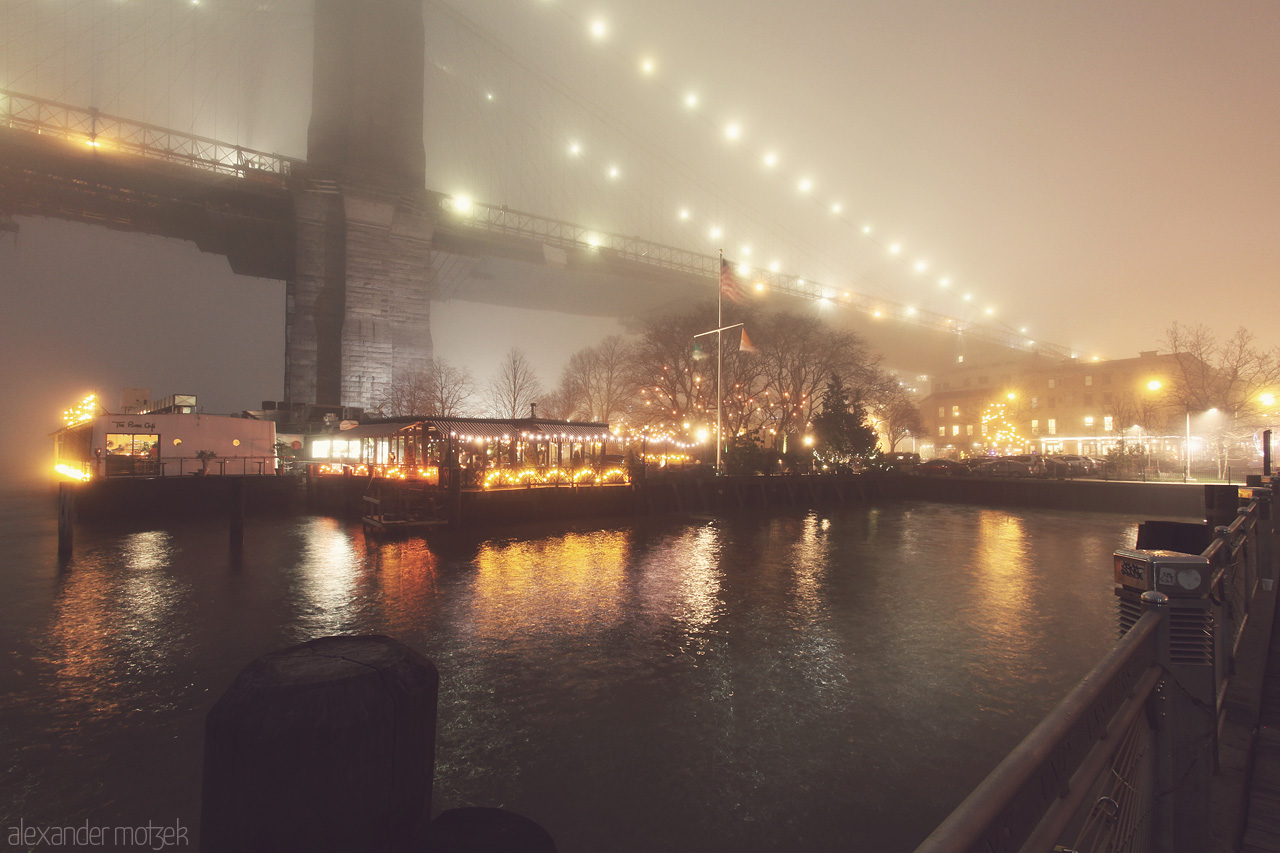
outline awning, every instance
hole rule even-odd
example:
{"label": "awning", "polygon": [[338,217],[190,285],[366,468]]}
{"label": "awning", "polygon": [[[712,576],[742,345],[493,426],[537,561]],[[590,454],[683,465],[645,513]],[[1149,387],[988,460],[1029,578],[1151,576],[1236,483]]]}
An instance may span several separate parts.
{"label": "awning", "polygon": [[361,424],[354,427],[329,434],[314,436],[318,438],[325,438],[337,440],[364,438],[391,437],[411,428],[416,424],[410,423],[373,423],[371,424]]}
{"label": "awning", "polygon": [[568,439],[582,441],[586,440],[597,441],[616,440],[617,436],[613,435],[610,431],[607,424],[595,423],[569,423],[539,422],[534,425],[547,439]]}
{"label": "awning", "polygon": [[446,436],[452,435],[462,440],[476,439],[493,440],[509,439],[520,435],[520,429],[508,421],[434,418],[427,418],[422,423],[432,425],[437,431]]}

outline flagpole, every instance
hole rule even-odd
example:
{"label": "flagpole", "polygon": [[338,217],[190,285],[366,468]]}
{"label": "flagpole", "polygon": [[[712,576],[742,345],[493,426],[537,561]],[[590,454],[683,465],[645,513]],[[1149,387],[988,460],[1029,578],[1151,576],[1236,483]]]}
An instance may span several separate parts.
{"label": "flagpole", "polygon": [[716,270],[717,304],[717,375],[716,386],[717,408],[716,453],[716,473],[718,477],[722,473],[721,464],[722,434],[722,394],[721,390],[722,374],[722,331],[723,323],[722,312],[723,290],[720,280],[724,263],[723,254],[723,249],[719,249],[719,264]]}

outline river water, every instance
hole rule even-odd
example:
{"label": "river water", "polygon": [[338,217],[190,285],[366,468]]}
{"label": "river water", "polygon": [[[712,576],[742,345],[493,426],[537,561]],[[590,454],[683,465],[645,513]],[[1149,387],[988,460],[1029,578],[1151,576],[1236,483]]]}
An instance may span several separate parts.
{"label": "river water", "polygon": [[561,851],[910,851],[1111,646],[1116,636],[1110,554],[1134,542],[1137,517],[920,503],[729,514],[719,518],[666,517],[588,525],[546,525],[380,543],[366,541],[358,525],[319,516],[249,519],[242,560],[230,559],[224,522],[187,522],[131,531],[81,526],[72,562],[58,566],[54,507],[43,495],[0,494],[3,594],[0,604],[0,832],[17,825],[182,823],[197,837],[203,716],[241,668],[260,654],[321,635],[378,632],[396,637],[435,661],[442,676],[433,809],[465,805],[499,805],[533,818],[551,832]]}

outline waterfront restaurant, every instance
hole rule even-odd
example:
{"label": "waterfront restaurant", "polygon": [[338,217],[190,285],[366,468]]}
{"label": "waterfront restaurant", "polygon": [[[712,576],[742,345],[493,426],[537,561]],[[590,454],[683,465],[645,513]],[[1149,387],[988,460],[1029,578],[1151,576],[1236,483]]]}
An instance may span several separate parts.
{"label": "waterfront restaurant", "polygon": [[627,482],[619,453],[609,454],[611,444],[620,452],[619,439],[604,423],[558,421],[544,418],[498,419],[432,417],[414,420],[386,421],[354,425],[330,434],[311,436],[309,452],[313,473],[320,476],[338,474],[420,480],[442,486],[441,469],[447,469],[451,452],[456,456],[464,487],[489,489],[513,486],[557,485],[575,483]]}
{"label": "waterfront restaurant", "polygon": [[188,475],[275,475],[275,425],[270,421],[197,412],[194,395],[178,395],[159,402],[155,410],[131,414],[106,413],[92,395],[64,414],[65,426],[53,434],[56,472],[80,481],[103,477],[164,477]]}

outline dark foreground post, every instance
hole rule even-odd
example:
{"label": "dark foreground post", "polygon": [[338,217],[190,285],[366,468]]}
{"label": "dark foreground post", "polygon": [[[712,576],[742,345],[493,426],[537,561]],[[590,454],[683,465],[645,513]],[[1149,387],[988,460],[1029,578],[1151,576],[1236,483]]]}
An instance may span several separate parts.
{"label": "dark foreground post", "polygon": [[75,520],[75,493],[73,485],[67,482],[59,482],[58,495],[58,555],[60,559],[67,559],[71,557],[73,549],[73,531]]}
{"label": "dark foreground post", "polygon": [[482,807],[465,807],[445,811],[432,821],[420,844],[415,846],[415,853],[556,853],[557,849],[549,833],[532,820],[503,809]]}
{"label": "dark foreground post", "polygon": [[201,848],[205,853],[296,850],[311,853],[401,850],[407,846],[416,827],[429,818],[433,774],[438,673],[432,662],[388,636],[326,637],[263,656],[245,668],[211,710],[206,720],[201,833]]}
{"label": "dark foreground post", "polygon": [[230,543],[232,551],[236,553],[242,552],[243,544],[245,517],[245,483],[246,477],[233,477],[231,481],[230,504]]}

